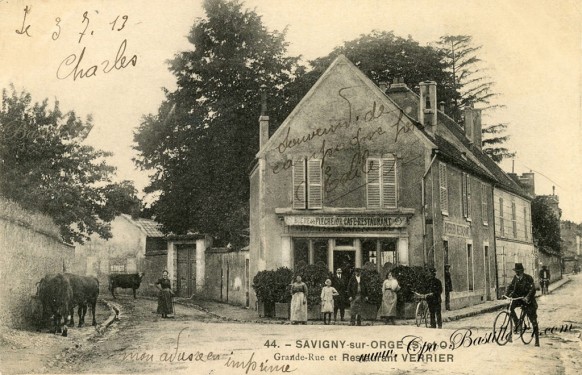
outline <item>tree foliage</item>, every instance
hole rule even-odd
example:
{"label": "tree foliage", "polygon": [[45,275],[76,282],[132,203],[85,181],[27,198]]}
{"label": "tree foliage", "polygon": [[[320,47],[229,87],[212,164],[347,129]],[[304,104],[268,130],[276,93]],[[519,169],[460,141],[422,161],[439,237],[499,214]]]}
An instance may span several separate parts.
{"label": "tree foliage", "polygon": [[308,91],[338,55],[343,54],[352,62],[369,78],[378,84],[384,82],[390,83],[395,79],[403,79],[412,89],[423,81],[435,81],[439,88],[439,99],[451,104],[456,99],[457,94],[451,84],[452,80],[439,50],[430,46],[422,46],[410,37],[404,38],[397,36],[391,31],[372,31],[353,40],[345,42],[342,46],[337,47],[327,56],[310,61],[310,69],[292,84],[287,91],[290,108],[286,108],[286,113],[290,111]]}
{"label": "tree foliage", "polygon": [[560,219],[555,213],[553,208],[548,204],[546,196],[537,196],[532,202],[531,212],[532,218],[532,232],[534,243],[539,250],[549,255],[561,255],[561,242]]}
{"label": "tree foliage", "polygon": [[51,216],[60,229],[64,241],[83,243],[91,233],[97,233],[105,239],[111,236],[108,222],[120,213],[137,213],[139,209],[139,201],[136,197],[137,192],[131,183],[126,181],[120,184],[111,182],[115,169],[106,163],[106,159],[110,154],[83,144],[92,127],[91,116],[84,122],[72,112],[62,113],[57,100],[50,109],[47,99],[40,103],[32,103],[31,94],[24,92],[18,93],[12,86],[11,90],[2,90],[2,105],[0,112],[0,194],[5,197],[20,204],[23,208],[40,212]]}
{"label": "tree foliage", "polygon": [[[462,126],[464,121],[462,113],[462,109],[467,106],[475,105],[486,111],[497,109],[503,106],[495,104],[495,100],[499,95],[494,89],[495,84],[491,77],[486,74],[487,70],[483,66],[483,60],[478,56],[482,46],[475,46],[470,35],[445,35],[435,44],[441,52],[442,60],[452,80],[450,84],[457,95],[452,97],[453,101],[448,107],[447,114]],[[501,162],[505,158],[515,155],[502,145],[510,138],[506,134],[508,123],[482,125],[483,138],[482,144],[484,152],[497,162]]]}
{"label": "tree foliage", "polygon": [[280,113],[285,101],[283,90],[296,74],[298,58],[286,57],[285,32],[268,31],[255,11],[245,10],[239,1],[205,0],[204,5],[206,17],[196,21],[188,36],[193,49],[177,54],[170,62],[170,71],[175,75],[178,88],[172,92],[165,90],[166,98],[156,113],[145,116],[134,138],[139,155],[136,162],[141,168],[153,170],[152,181],[147,188],[147,192],[160,191],[159,199],[152,206],[157,218],[170,231],[181,233],[192,230],[214,235],[218,242],[244,243],[241,233],[248,225],[249,180],[247,169],[251,164],[259,147],[258,121],[261,108],[261,89],[267,87],[269,100],[269,115],[273,124],[281,122]]}

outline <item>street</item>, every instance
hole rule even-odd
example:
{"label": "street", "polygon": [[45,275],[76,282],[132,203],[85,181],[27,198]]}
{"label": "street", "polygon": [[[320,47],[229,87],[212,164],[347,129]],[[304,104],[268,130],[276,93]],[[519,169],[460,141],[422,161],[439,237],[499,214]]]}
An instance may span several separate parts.
{"label": "street", "polygon": [[[122,295],[115,301],[121,308],[120,320],[112,324],[104,334],[93,333],[93,327],[71,328],[69,338],[33,332],[25,332],[33,341],[38,339],[51,342],[50,346],[58,357],[50,359],[50,349],[37,349],[40,359],[30,360],[35,354],[23,355],[30,348],[2,348],[3,373],[10,373],[17,368],[19,373],[39,372],[52,373],[133,373],[235,374],[272,373],[321,374],[322,370],[339,374],[405,374],[412,373],[439,374],[507,373],[580,374],[582,369],[580,330],[582,323],[580,295],[582,291],[582,277],[573,275],[571,282],[547,296],[538,296],[538,312],[541,335],[539,348],[534,347],[533,342],[526,346],[515,335],[513,342],[501,347],[487,340],[497,311],[451,322],[445,322],[442,331],[407,325],[386,326],[378,322],[360,327],[340,325],[306,325],[239,323],[226,322],[212,314],[189,307],[176,304],[176,319],[162,319],[155,313],[156,301],[149,299],[134,299],[128,295]],[[21,358],[17,367],[6,367],[9,358]],[[370,354],[369,361],[359,361],[361,354]],[[562,325],[569,328],[560,332]]]}

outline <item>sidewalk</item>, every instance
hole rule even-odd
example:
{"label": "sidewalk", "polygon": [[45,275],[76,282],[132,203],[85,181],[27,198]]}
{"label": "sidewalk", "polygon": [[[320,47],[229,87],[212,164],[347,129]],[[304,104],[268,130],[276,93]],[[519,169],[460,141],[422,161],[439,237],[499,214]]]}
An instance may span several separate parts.
{"label": "sidewalk", "polygon": [[[268,324],[290,324],[289,320],[259,317],[256,310],[231,305],[224,303],[206,300],[176,299],[176,303],[193,307],[208,313],[218,318],[229,321]],[[504,300],[494,300],[456,310],[442,312],[443,322],[453,321],[480,314],[498,310],[505,306],[507,302]],[[571,281],[570,276],[565,276],[561,279],[551,284],[548,289],[550,293]],[[343,322],[338,322],[335,324],[349,325],[349,311],[346,311],[346,316]],[[414,324],[414,320],[411,319],[407,320],[397,320],[399,325],[406,324]],[[308,321],[308,324],[322,324],[322,321]],[[535,295],[540,298],[539,292]],[[365,322],[364,325],[369,324],[369,322]]]}

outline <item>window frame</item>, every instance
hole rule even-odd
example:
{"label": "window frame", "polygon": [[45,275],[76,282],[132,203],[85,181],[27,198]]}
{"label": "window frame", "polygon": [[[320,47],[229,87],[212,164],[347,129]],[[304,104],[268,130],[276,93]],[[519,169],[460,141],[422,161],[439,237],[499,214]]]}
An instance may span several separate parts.
{"label": "window frame", "polygon": [[[366,173],[366,207],[369,209],[398,209],[398,186],[398,160],[396,155],[391,154],[387,157],[370,157],[366,159],[366,164],[367,168]],[[378,203],[371,204],[371,187],[378,187],[377,197]],[[388,198],[386,196],[389,190],[393,190],[393,205],[387,205]],[[375,174],[371,174],[373,165],[371,167],[369,163],[376,163],[378,167]],[[389,177],[385,166],[389,166],[390,170],[389,172],[393,177],[393,182],[387,181]],[[371,178],[375,178],[373,182],[371,182]]]}

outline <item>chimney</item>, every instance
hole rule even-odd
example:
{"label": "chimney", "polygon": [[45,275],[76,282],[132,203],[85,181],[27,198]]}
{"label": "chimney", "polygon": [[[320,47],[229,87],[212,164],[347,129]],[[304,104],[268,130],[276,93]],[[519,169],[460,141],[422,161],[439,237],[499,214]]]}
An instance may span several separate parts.
{"label": "chimney", "polygon": [[259,118],[260,135],[259,144],[260,142],[259,148],[262,149],[264,145],[265,145],[269,138],[269,116],[266,115],[267,109],[266,90],[266,86],[262,84],[261,89],[261,114]]}
{"label": "chimney", "polygon": [[388,83],[383,81],[384,82],[380,82],[379,85],[380,90],[384,93],[386,93],[387,89],[388,89],[389,85]]}
{"label": "chimney", "polygon": [[528,173],[524,173],[520,176],[518,177],[520,183],[524,188],[530,195],[535,196],[535,174],[530,172]]}
{"label": "chimney", "polygon": [[445,113],[445,103],[444,101],[440,101],[439,104],[439,110],[444,113]]}
{"label": "chimney", "polygon": [[435,133],[437,122],[437,106],[436,83],[437,82],[431,81],[420,83],[420,94],[419,117],[419,122],[424,125],[425,129],[431,134]]}
{"label": "chimney", "polygon": [[481,110],[472,108],[472,106],[468,106],[464,108],[465,116],[465,122],[464,127],[466,136],[472,144],[473,143],[480,151],[482,148],[482,135],[481,114]]}

